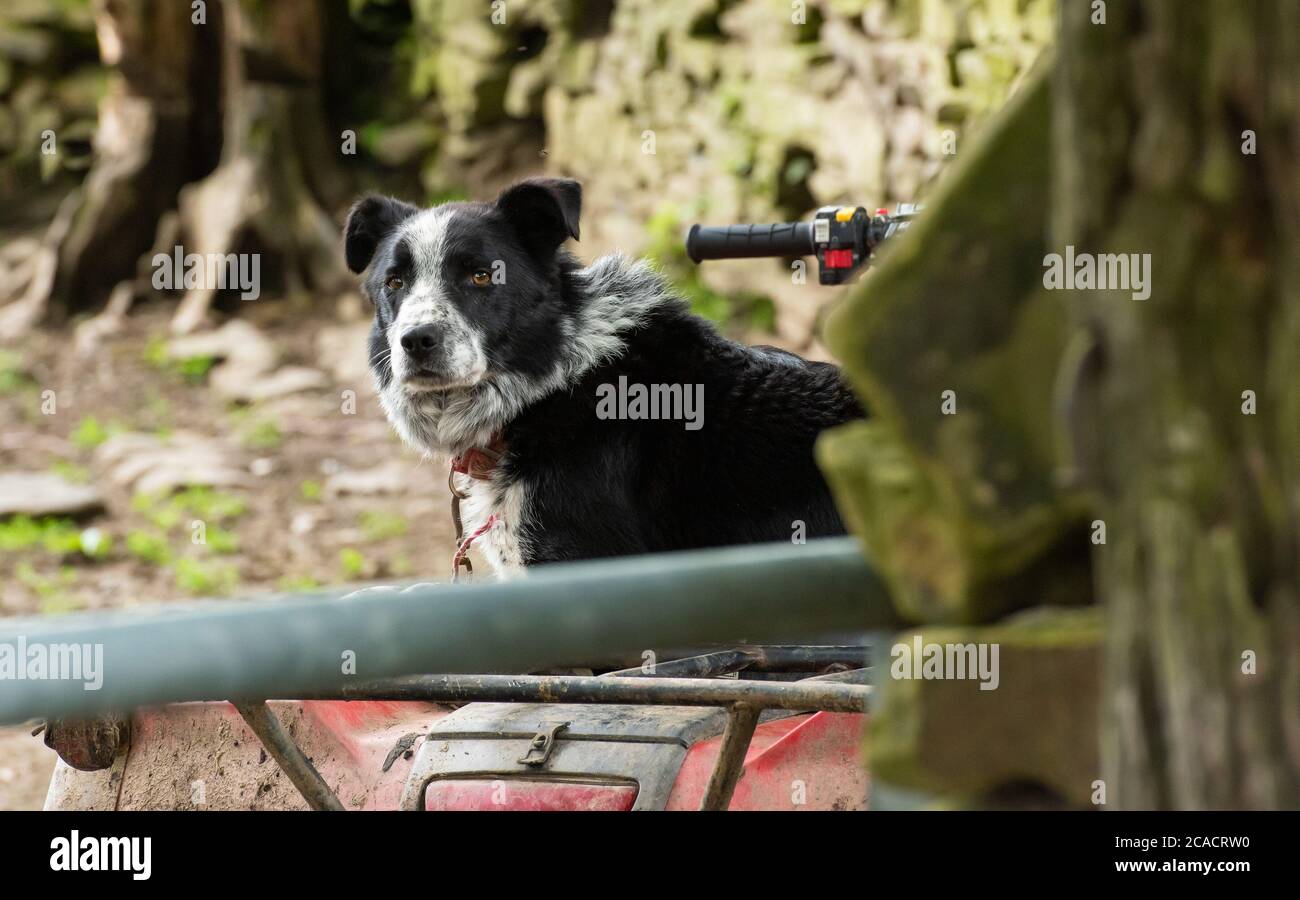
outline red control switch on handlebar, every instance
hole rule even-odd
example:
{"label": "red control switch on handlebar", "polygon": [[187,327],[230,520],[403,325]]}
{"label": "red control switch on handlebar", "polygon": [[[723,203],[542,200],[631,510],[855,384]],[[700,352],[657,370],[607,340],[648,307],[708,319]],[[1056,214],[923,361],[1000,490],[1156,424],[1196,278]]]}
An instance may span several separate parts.
{"label": "red control switch on handlebar", "polygon": [[824,266],[836,269],[847,269],[853,267],[853,251],[850,249],[829,249],[824,252]]}

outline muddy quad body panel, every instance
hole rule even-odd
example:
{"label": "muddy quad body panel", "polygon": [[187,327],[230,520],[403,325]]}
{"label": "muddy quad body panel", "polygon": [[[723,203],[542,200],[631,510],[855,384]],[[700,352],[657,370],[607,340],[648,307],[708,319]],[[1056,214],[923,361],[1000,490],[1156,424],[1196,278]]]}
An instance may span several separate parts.
{"label": "muddy quad body panel", "polygon": [[[453,711],[441,705],[401,701],[284,701],[269,704],[347,809],[697,809],[718,754],[725,713],[717,708],[592,705],[474,703]],[[132,718],[131,741],[108,769],[86,773],[57,762],[45,809],[302,809],[308,806],[229,703],[189,703],[138,711]],[[868,781],[858,753],[865,715],[819,712],[796,715],[771,714],[756,727],[730,809],[862,809],[865,805]],[[545,755],[534,739],[563,724]]]}
{"label": "muddy quad body panel", "polygon": [[[634,667],[595,677],[505,676],[414,676],[345,689],[342,698],[268,702],[250,728],[247,710],[224,702],[184,703],[135,711],[116,735],[128,735],[106,768],[86,772],[59,761],[46,800],[46,809],[307,809],[310,795],[317,808],[439,810],[864,809],[868,786],[859,748],[865,722],[866,654],[862,646],[785,646],[721,649],[659,663],[652,678]],[[308,788],[303,788],[303,768],[314,768]]]}

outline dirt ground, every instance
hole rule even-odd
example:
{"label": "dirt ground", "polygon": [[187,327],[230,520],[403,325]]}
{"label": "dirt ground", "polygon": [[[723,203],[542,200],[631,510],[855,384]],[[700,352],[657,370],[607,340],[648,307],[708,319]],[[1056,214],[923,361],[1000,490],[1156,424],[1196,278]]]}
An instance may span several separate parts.
{"label": "dirt ground", "polygon": [[45,747],[40,737],[32,737],[28,727],[0,729],[0,810],[41,810],[56,757],[54,752]]}
{"label": "dirt ground", "polygon": [[[213,390],[202,364],[188,367],[161,359],[171,310],[156,306],[133,311],[121,333],[104,339],[90,354],[75,354],[68,328],[40,333],[0,356],[0,472],[47,472],[97,487],[106,499],[104,512],[58,524],[59,536],[24,535],[0,521],[0,616],[57,615],[83,609],[119,607],[198,596],[245,595],[360,582],[446,579],[453,546],[444,468],[404,449],[385,421],[364,371],[364,321],[357,315],[350,324],[299,309],[287,301],[250,307],[241,317],[256,324],[275,345],[282,363],[322,369],[330,380],[326,386],[252,404],[232,403]],[[247,483],[164,497],[142,497],[114,481],[95,449],[105,440],[124,431],[164,437],[177,432],[194,432],[223,442]],[[0,809],[40,808],[54,757],[27,728],[0,729]],[[391,474],[366,487],[334,491],[338,477],[377,471],[384,466]],[[85,536],[90,529],[94,554],[67,547],[66,533]],[[192,542],[190,528],[194,516],[207,516],[207,543]],[[324,359],[321,348],[323,331],[330,331],[338,358]],[[53,390],[58,412],[45,415],[41,402]],[[355,391],[355,413],[345,409],[346,391]]]}

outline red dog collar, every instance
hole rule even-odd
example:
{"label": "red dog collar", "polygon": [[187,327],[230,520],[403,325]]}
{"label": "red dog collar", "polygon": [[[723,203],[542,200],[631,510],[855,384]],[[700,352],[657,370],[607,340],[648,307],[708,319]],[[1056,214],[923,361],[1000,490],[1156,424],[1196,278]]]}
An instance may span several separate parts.
{"label": "red dog collar", "polygon": [[500,435],[495,435],[486,447],[473,447],[451,459],[451,470],[456,473],[463,474],[477,480],[489,480],[498,463],[505,451],[504,441]]}
{"label": "red dog collar", "polygon": [[448,487],[452,496],[451,509],[456,538],[457,548],[452,561],[453,569],[452,582],[459,582],[461,567],[465,569],[467,574],[472,574],[473,568],[467,554],[473,542],[497,524],[500,517],[496,514],[490,515],[485,523],[469,536],[465,536],[460,510],[460,501],[470,496],[456,486],[454,475],[458,473],[466,475],[476,480],[489,480],[505,451],[505,443],[500,434],[493,436],[486,447],[471,448],[451,459],[451,471],[448,477]]}

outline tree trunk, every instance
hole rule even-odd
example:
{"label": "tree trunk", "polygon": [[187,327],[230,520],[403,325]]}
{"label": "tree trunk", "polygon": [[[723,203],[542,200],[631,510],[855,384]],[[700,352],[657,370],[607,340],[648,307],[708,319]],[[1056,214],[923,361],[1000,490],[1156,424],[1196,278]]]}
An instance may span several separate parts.
{"label": "tree trunk", "polygon": [[1066,294],[1073,321],[1090,339],[1093,363],[1078,390],[1087,399],[1075,431],[1100,435],[1085,466],[1109,540],[1094,553],[1097,588],[1108,618],[1102,751],[1110,805],[1126,808],[1267,808],[1300,806],[1300,609],[1297,582],[1300,512],[1300,293],[1300,188],[1294,156],[1300,141],[1300,6],[1287,2],[1186,3],[1173,0],[1105,3],[1106,22],[1096,22],[1092,3],[1062,3],[1054,120],[1053,251],[1149,253],[1150,298],[1137,301],[1129,289]]}
{"label": "tree trunk", "polygon": [[221,73],[213,29],[192,26],[189,4],[157,0],[98,0],[95,7],[96,27],[102,61],[117,69],[100,109],[93,166],[82,187],[63,204],[45,236],[29,281],[22,296],[0,310],[0,338],[13,340],[50,313],[75,313],[97,307],[118,282],[133,275],[138,257],[150,248],[160,214],[174,206],[181,185],[212,170],[220,148],[217,91]]}
{"label": "tree trunk", "polygon": [[[187,252],[224,254],[236,252],[268,253],[275,265],[264,260],[260,270],[281,273],[288,293],[311,289],[328,293],[341,291],[349,284],[338,247],[338,228],[330,212],[346,194],[337,163],[339,142],[328,138],[322,102],[323,52],[328,15],[345,13],[336,3],[312,2],[257,4],[226,0],[224,16],[225,69],[230,73],[223,88],[224,140],[220,165],[210,177],[183,190],[180,205],[181,229]],[[216,291],[211,284],[186,292],[173,322],[173,329],[184,334],[202,325]]]}
{"label": "tree trunk", "polygon": [[[189,3],[170,0],[97,0],[96,19],[101,56],[117,73],[100,111],[93,166],[83,186],[64,205],[48,230],[21,296],[0,310],[0,339],[14,340],[45,317],[97,309],[115,288],[113,314],[121,314],[122,298],[148,289],[149,262],[156,251],[171,254],[174,244],[198,254],[262,253],[260,272],[282,276],[284,288],[339,291],[348,283],[337,249],[338,231],[332,214],[349,195],[337,161],[338,142],[327,133],[321,88],[325,35],[332,22],[347,15],[343,0],[295,0],[285,3],[260,0],[210,0],[199,13]],[[185,294],[173,323],[179,331],[193,330],[205,321],[216,290],[209,284]],[[177,209],[177,221],[163,215]]]}
{"label": "tree trunk", "polygon": [[[900,613],[917,622],[986,622],[1024,606],[1077,600],[1075,558],[1105,617],[1103,653],[1076,654],[1075,665],[1102,658],[1101,699],[1072,697],[1065,677],[1033,678],[1030,696],[995,690],[982,704],[1071,711],[1065,739],[1100,745],[1100,774],[1085,759],[1047,788],[1109,808],[1294,808],[1300,804],[1300,397],[1300,185],[1294,170],[1300,138],[1300,5],[1282,0],[1080,2],[1059,3],[1060,29],[1049,98],[1033,79],[980,138],[970,143],[928,199],[926,213],[882,258],[862,287],[828,317],[827,339],[874,415],[823,437],[820,456],[849,520],[890,587]],[[1007,726],[964,754],[935,754],[918,726],[952,724],[957,712],[931,690],[886,682],[872,734],[875,781],[923,792],[989,790],[962,760],[991,744],[1023,773],[1034,773],[1032,752]],[[1068,255],[1139,254],[1128,286],[1064,291],[1047,276],[1048,254]],[[1002,708],[972,715],[972,722],[1013,721]],[[1039,609],[1023,617],[1070,619],[1068,612]],[[958,721],[943,747],[974,731]],[[1021,617],[986,626],[984,634],[1030,620]],[[941,390],[958,405],[942,415]],[[1006,683],[1026,675],[1006,668]]]}

